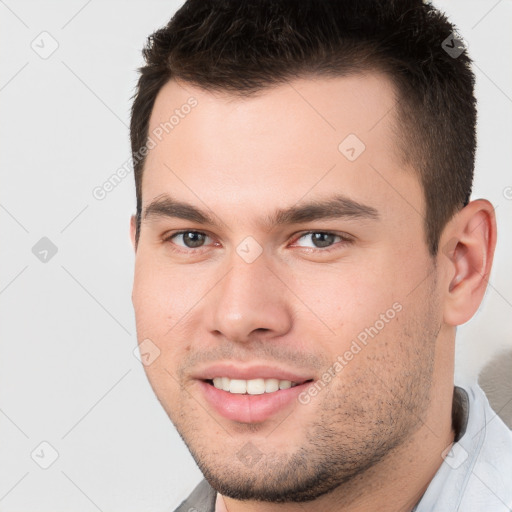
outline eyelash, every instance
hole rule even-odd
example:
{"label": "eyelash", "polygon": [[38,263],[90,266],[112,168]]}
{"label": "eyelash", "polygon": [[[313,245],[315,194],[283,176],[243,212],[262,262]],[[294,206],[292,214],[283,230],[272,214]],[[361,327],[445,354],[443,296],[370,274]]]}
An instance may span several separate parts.
{"label": "eyelash", "polygon": [[[339,248],[338,244],[345,246],[354,242],[354,238],[346,234],[343,234],[326,231],[311,230],[311,231],[304,232],[294,239],[294,243],[308,235],[315,234],[332,235],[341,239],[330,246],[325,248],[301,247],[308,250],[308,252],[316,252],[327,253]],[[173,243],[172,239],[180,235],[191,233],[203,235],[211,238],[207,233],[195,230],[182,230],[168,235],[163,238],[163,242],[169,242],[178,249],[173,248],[174,251],[185,253],[194,253],[202,250],[206,248],[205,245],[197,248],[184,248]]]}

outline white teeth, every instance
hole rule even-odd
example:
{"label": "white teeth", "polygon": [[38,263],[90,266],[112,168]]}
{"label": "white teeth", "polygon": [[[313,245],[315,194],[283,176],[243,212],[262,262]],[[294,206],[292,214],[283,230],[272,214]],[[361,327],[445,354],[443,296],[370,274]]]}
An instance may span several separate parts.
{"label": "white teeth", "polygon": [[261,394],[265,393],[265,380],[260,378],[261,379],[256,379],[248,380],[247,383],[247,393],[252,395]]}
{"label": "white teeth", "polygon": [[277,379],[265,379],[265,392],[269,393],[277,391],[279,388],[279,380]]}
{"label": "white teeth", "polygon": [[245,394],[247,390],[247,381],[243,380],[235,379],[231,379],[230,383],[229,390],[230,393],[241,394]]}
{"label": "white teeth", "polygon": [[264,379],[260,378],[248,380],[236,379],[230,379],[226,377],[215,377],[213,380],[213,384],[215,388],[237,394],[245,394],[256,395],[266,393],[271,393],[280,390],[288,389],[298,384],[286,380],[280,380],[272,378],[268,379]]}

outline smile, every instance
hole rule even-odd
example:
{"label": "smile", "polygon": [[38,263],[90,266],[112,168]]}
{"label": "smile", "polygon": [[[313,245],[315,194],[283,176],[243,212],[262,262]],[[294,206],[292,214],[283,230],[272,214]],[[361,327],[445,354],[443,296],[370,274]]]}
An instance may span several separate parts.
{"label": "smile", "polygon": [[280,390],[284,390],[299,385],[300,383],[287,380],[281,380],[274,378],[257,378],[248,380],[238,379],[232,379],[228,377],[215,377],[210,381],[216,389],[222,390],[234,394],[260,395],[266,393],[273,393]]}

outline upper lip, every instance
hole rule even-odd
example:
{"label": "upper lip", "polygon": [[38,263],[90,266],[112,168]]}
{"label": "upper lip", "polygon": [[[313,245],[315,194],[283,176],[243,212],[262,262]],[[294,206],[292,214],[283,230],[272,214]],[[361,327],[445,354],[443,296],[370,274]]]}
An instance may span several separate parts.
{"label": "upper lip", "polygon": [[307,375],[268,364],[249,365],[241,363],[231,362],[223,362],[208,366],[202,370],[198,371],[193,375],[195,379],[204,380],[211,380],[217,377],[227,377],[231,379],[250,380],[259,378],[268,379],[274,378],[280,380],[287,380],[296,383],[302,383],[309,380],[313,380],[312,375]]}

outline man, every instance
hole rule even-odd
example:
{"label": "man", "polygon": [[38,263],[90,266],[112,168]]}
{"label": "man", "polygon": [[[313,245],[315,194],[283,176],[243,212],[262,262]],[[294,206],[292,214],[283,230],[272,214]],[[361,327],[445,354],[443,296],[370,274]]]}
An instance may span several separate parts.
{"label": "man", "polygon": [[304,511],[509,511],[512,507],[512,434],[490,408],[481,388],[453,388],[455,330],[475,314],[486,289],[497,239],[493,206],[484,199],[470,201],[474,161],[476,112],[470,60],[452,25],[432,5],[414,1],[188,0],[167,25],[150,37],[132,111],[131,134],[138,208],[130,226],[136,257],[133,297],[139,342],[160,355],[145,367],[151,385],[206,478],[177,510],[181,511],[284,512]]}

